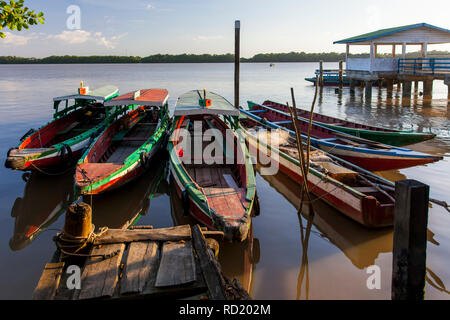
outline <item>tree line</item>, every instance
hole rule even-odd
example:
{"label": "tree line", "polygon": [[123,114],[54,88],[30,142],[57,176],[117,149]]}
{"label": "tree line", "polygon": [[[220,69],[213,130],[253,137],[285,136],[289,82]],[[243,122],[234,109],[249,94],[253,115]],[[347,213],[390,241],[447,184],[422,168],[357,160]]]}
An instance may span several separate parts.
{"label": "tree line", "polygon": [[[68,55],[62,56],[51,56],[43,58],[28,58],[12,56],[0,56],[0,64],[75,64],[104,63],[227,63],[234,62],[234,55],[230,53],[226,54],[181,54],[177,55],[163,54],[156,54],[145,57],[133,56],[72,56]],[[339,53],[335,52],[321,53],[288,52],[290,53],[263,53],[257,54],[250,58],[241,58],[241,62],[259,62],[263,63],[294,62],[317,62],[321,60],[325,62],[337,62],[341,60],[345,60],[345,53]],[[450,57],[450,52],[446,51],[431,51],[427,53],[429,57]],[[407,58],[415,58],[420,56],[419,52],[406,53]],[[357,57],[362,58],[369,57],[368,53],[351,54],[351,57]],[[378,54],[379,57],[391,57],[391,54]]]}

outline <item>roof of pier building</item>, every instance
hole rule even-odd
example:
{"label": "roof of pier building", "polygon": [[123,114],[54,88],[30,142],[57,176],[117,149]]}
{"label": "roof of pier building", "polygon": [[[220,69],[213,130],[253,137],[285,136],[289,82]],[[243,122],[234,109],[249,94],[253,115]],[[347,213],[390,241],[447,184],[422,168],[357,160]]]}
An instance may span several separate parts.
{"label": "roof of pier building", "polygon": [[450,30],[425,23],[420,23],[409,25],[383,29],[333,42],[336,44],[368,45],[372,43],[389,44],[400,44],[404,43],[413,44],[423,44],[421,43],[435,44],[450,43]]}

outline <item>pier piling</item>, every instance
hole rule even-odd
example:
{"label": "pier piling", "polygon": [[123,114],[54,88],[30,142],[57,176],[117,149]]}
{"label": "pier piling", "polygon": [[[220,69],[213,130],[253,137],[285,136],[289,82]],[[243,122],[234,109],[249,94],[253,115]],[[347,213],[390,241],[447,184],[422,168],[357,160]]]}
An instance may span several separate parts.
{"label": "pier piling", "polygon": [[371,99],[372,95],[372,81],[364,81],[365,91],[365,95],[366,99]]}
{"label": "pier piling", "polygon": [[394,233],[393,254],[392,289],[392,300],[423,300],[424,296],[424,292],[426,269],[426,254],[427,234],[429,191],[429,186],[415,180],[405,180],[401,181],[397,181],[395,185]]}

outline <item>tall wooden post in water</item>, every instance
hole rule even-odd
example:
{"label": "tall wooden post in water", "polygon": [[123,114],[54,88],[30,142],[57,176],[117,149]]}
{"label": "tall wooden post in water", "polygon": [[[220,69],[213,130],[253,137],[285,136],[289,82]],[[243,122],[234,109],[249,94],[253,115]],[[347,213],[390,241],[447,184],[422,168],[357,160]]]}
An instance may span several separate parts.
{"label": "tall wooden post in water", "polygon": [[429,186],[415,180],[396,181],[395,189],[394,232],[393,255],[392,284],[392,300],[423,300],[424,296],[424,292],[426,269],[426,256],[427,234],[429,191]]}
{"label": "tall wooden post in water", "polygon": [[235,24],[235,59],[234,90],[234,104],[235,108],[239,108],[239,85],[240,63],[240,21],[236,19]]}

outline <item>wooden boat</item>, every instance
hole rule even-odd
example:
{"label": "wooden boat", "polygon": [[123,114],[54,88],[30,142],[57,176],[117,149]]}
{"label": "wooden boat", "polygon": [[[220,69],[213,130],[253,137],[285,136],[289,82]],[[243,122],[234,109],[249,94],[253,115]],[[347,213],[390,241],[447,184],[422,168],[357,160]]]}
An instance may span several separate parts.
{"label": "wooden boat", "polygon": [[[326,86],[339,86],[339,70],[323,70],[323,78],[321,82],[321,85]],[[342,85],[345,86],[349,86],[350,82],[344,71],[343,76],[343,80]],[[305,80],[314,84],[316,83],[316,77],[312,77],[308,78],[305,78]],[[320,75],[320,70],[316,70],[314,75]]]}
{"label": "wooden boat", "polygon": [[169,93],[164,89],[145,89],[128,93],[107,102],[105,106],[109,107],[116,106],[128,106],[133,110],[125,114],[105,129],[96,139],[78,162],[75,183],[77,190],[82,194],[97,194],[120,187],[143,173],[150,165],[151,160],[158,150],[162,148],[167,139],[167,132],[170,121],[167,102]]}
{"label": "wooden boat", "polygon": [[[92,141],[95,136],[101,131],[114,115],[115,110],[105,111],[103,103],[118,95],[118,88],[113,86],[106,86],[89,92],[86,88],[80,87],[79,93],[60,97],[54,98],[54,120],[37,130],[31,129],[21,138],[18,146],[9,150],[6,158],[5,167],[16,170],[44,170],[73,165]],[[65,107],[60,112],[58,109],[61,102],[65,102]],[[68,104],[73,100],[73,106]]]}
{"label": "wooden boat", "polygon": [[[394,192],[393,183],[349,162],[312,147],[310,157],[310,167],[308,175],[308,184],[312,193],[348,217],[367,227],[384,227],[393,225],[394,201]],[[268,160],[277,162],[279,170],[298,183],[303,183],[296,143],[295,134],[269,121],[263,119],[245,110],[240,110],[243,116],[240,120],[240,127],[248,142],[250,151],[256,150],[261,163],[268,163]],[[271,135],[273,129],[277,130],[279,144],[275,146],[267,143]]]}
{"label": "wooden boat", "polygon": [[[316,147],[341,158],[349,161],[365,169],[373,171],[378,171],[398,169],[431,163],[442,159],[442,157],[427,154],[411,150],[387,145],[356,137],[313,123],[311,133],[311,144]],[[284,128],[291,130],[293,129],[293,125],[290,114],[264,105],[256,105],[249,112]],[[308,131],[309,122],[299,116],[298,120],[300,131],[304,134]]]}
{"label": "wooden boat", "polygon": [[[178,99],[174,115],[174,122],[172,136],[168,144],[170,163],[170,170],[175,183],[178,195],[182,199],[185,215],[190,214],[210,229],[223,231],[227,239],[231,240],[244,241],[247,237],[251,222],[251,214],[255,197],[255,179],[253,169],[245,143],[239,138],[233,130],[237,129],[239,112],[226,99],[215,93],[203,91],[194,90],[181,95]],[[214,147],[214,152],[204,156],[212,146]],[[229,123],[230,127],[225,122]]]}
{"label": "wooden boat", "polygon": [[[336,118],[317,113],[314,113],[313,118],[314,123],[342,132],[355,136],[390,145],[397,146],[402,146],[421,142],[432,139],[437,135],[431,133],[418,133],[411,131],[403,131],[374,126],[367,125]],[[287,113],[289,113],[289,109],[286,105],[267,100],[262,104]],[[298,116],[309,120],[310,117],[310,112],[302,109],[297,109]],[[256,103],[248,101],[249,108],[251,109]]]}

